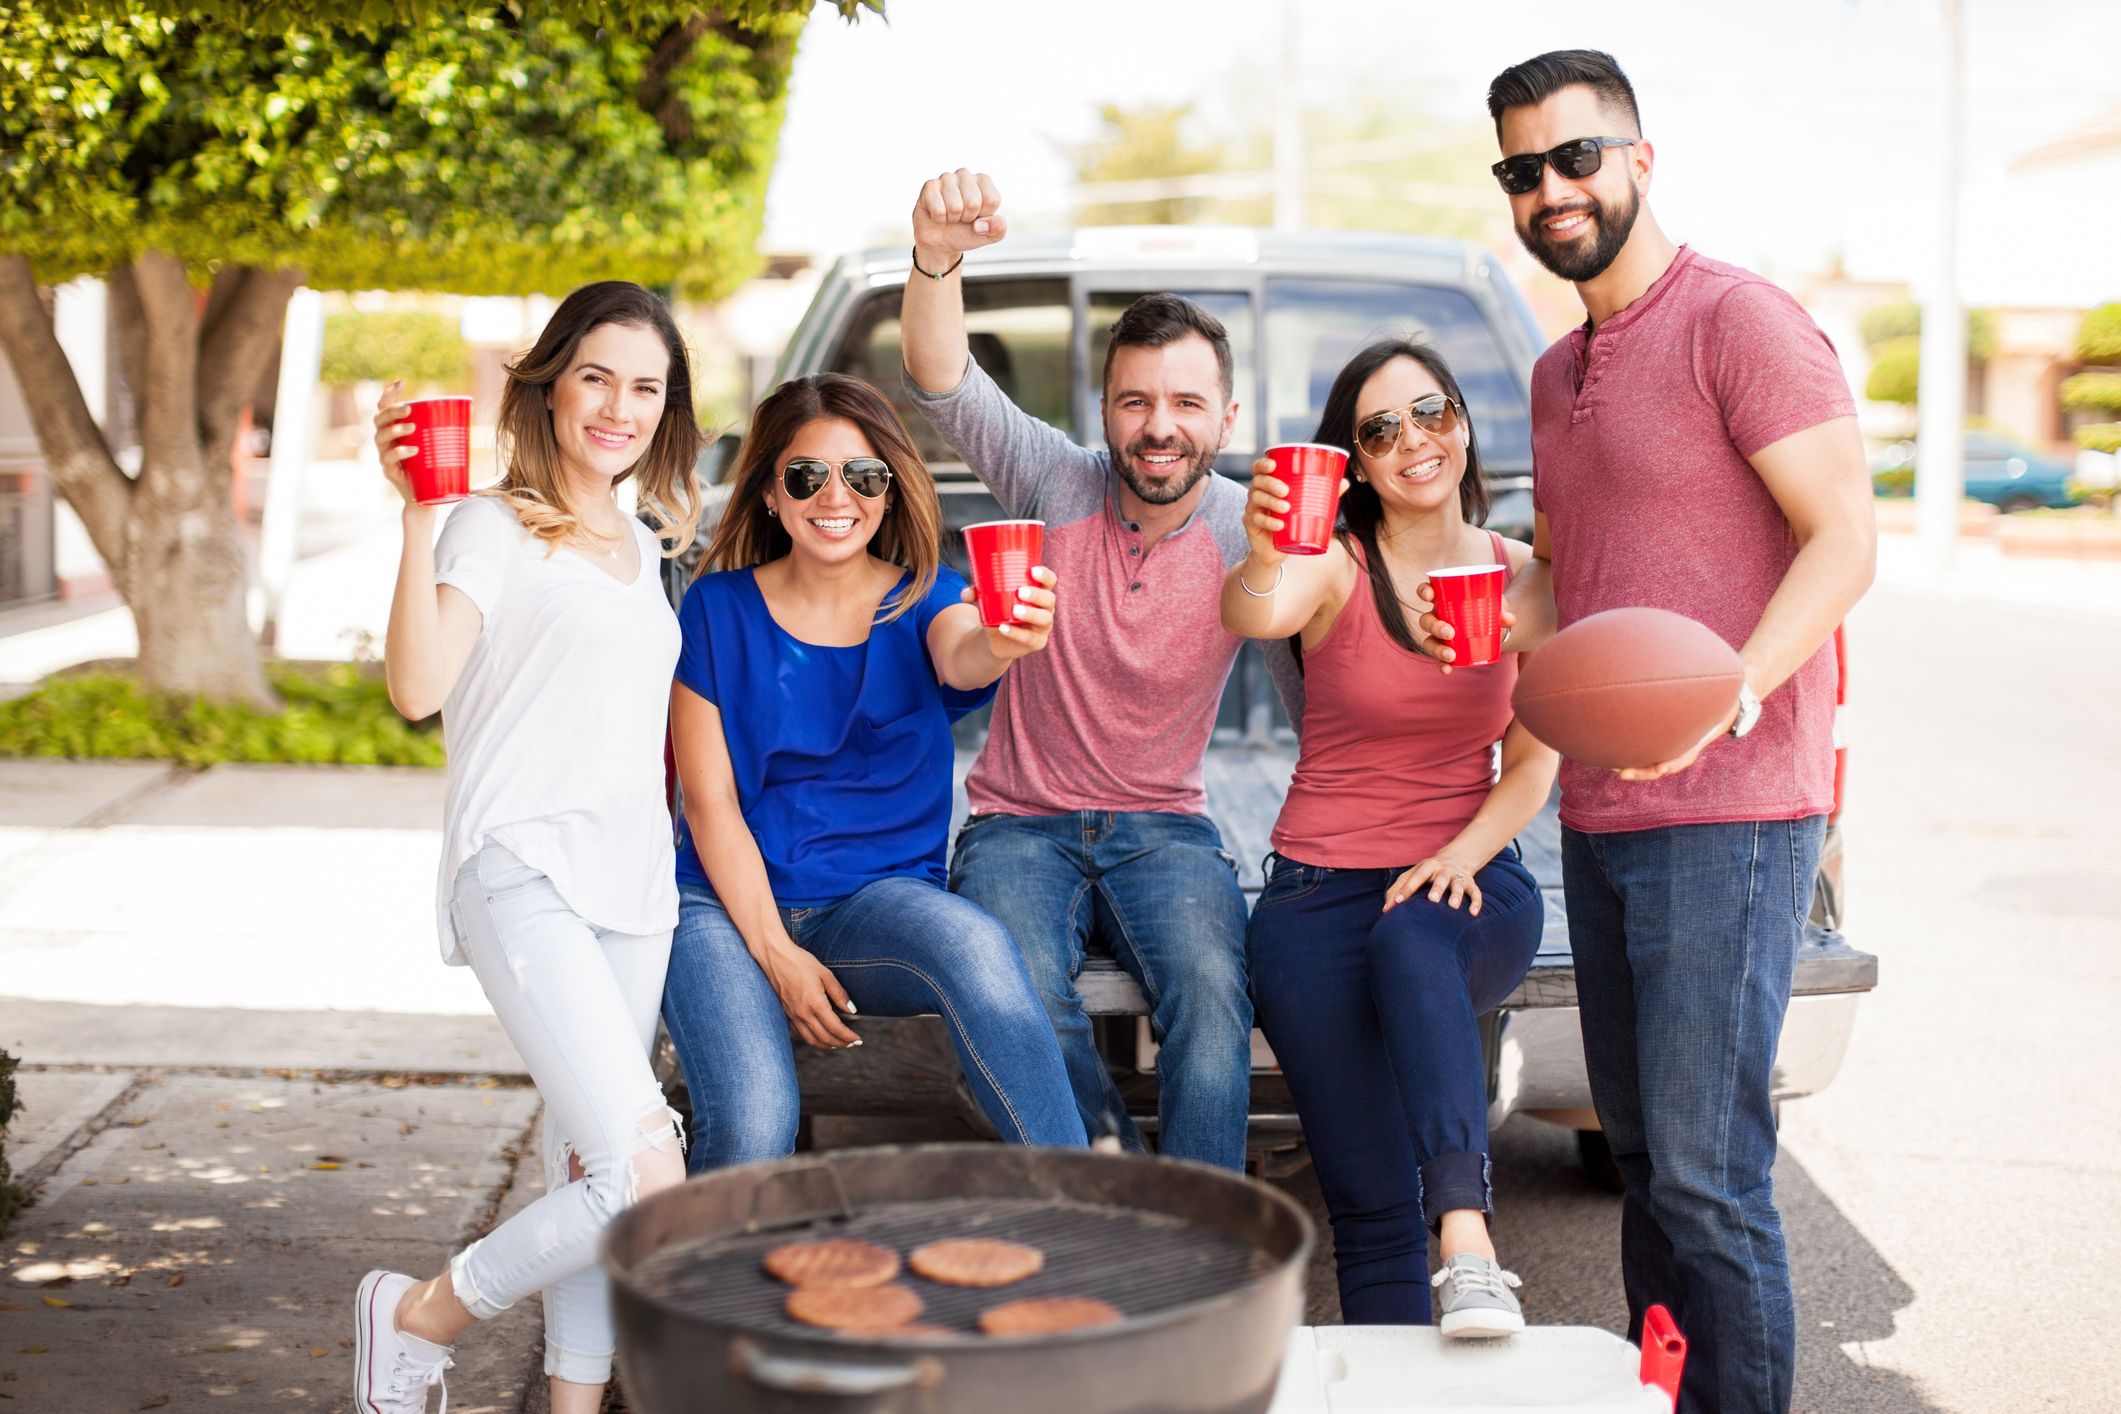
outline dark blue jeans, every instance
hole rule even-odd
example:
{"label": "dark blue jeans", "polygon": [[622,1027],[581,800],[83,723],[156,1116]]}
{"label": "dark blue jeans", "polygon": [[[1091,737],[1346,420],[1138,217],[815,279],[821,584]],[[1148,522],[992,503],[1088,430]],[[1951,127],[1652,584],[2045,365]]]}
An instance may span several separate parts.
{"label": "dark blue jeans", "polygon": [[[791,939],[829,965],[862,1015],[902,1016],[941,1014],[972,1093],[1005,1139],[1025,1144],[1082,1147],[1086,1142],[1050,1026],[1008,932],[987,913],[924,880],[890,877],[831,905],[780,910]],[[681,918],[673,939],[662,1012],[685,1072],[695,1117],[687,1164],[691,1172],[788,1155],[794,1146],[799,1118],[798,1087],[787,1015],[726,911],[710,891],[681,880]]]}
{"label": "dark blue jeans", "polygon": [[1793,1395],[1796,1311],[1770,1173],[1777,1149],[1770,1081],[1825,829],[1823,816],[1788,821],[1717,823],[1597,835],[1563,829],[1564,878],[1589,1081],[1600,1121],[1626,1183],[1621,1252],[1632,1339],[1639,1339],[1644,1311],[1665,1304],[1690,1343],[1679,1407],[1684,1414],[1783,1414]]}
{"label": "dark blue jeans", "polygon": [[999,918],[1016,940],[1059,1040],[1077,1106],[1090,1135],[1102,1135],[1109,1114],[1125,1146],[1140,1151],[1143,1143],[1098,1051],[1075,982],[1092,936],[1102,936],[1148,1000],[1159,1049],[1161,1154],[1243,1169],[1249,1098],[1252,1013],[1244,971],[1245,904],[1232,862],[1210,818],[1167,813],[1087,811],[1055,816],[984,816],[971,819],[958,834],[949,887]]}
{"label": "dark blue jeans", "polygon": [[1252,914],[1247,942],[1258,1019],[1291,1088],[1332,1222],[1343,1320],[1350,1324],[1428,1324],[1431,1312],[1427,1243],[1430,1229],[1449,1210],[1490,1211],[1486,1072],[1475,1018],[1505,998],[1522,978],[1537,950],[1543,924],[1542,896],[1513,844],[1474,876],[1485,900],[1477,918],[1423,893],[1383,913],[1384,894],[1403,869],[1325,869],[1271,856],[1272,874]]}

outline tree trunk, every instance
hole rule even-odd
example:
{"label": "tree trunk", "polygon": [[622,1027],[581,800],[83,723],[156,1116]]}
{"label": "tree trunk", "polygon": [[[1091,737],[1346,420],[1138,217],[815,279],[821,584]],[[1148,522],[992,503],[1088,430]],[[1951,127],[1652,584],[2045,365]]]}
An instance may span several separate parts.
{"label": "tree trunk", "polygon": [[37,295],[28,263],[19,256],[0,257],[0,336],[28,404],[55,486],[80,517],[134,615],[139,639],[138,676],[150,688],[275,709],[280,704],[264,680],[245,612],[249,575],[232,505],[233,439],[242,414],[276,345],[287,299],[302,273],[224,265],[202,303],[176,257],[149,251],[108,276],[120,352],[138,406],[142,459],[137,477],[127,477],[96,426]]}

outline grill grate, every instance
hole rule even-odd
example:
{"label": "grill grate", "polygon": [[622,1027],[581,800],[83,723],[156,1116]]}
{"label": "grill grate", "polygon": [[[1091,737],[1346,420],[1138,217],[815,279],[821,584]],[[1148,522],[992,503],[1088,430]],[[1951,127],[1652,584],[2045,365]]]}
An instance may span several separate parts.
{"label": "grill grate", "polygon": [[898,1280],[916,1291],[925,1305],[919,1321],[977,1337],[980,1312],[1008,1301],[1049,1296],[1088,1296],[1107,1301],[1132,1319],[1220,1294],[1269,1273],[1274,1264],[1265,1252],[1229,1233],[1161,1214],[1070,1201],[983,1198],[872,1206],[848,1218],[834,1214],[791,1227],[674,1245],[650,1256],[633,1272],[637,1288],[691,1316],[770,1334],[817,1336],[833,1334],[788,1318],[782,1305],[791,1289],[762,1270],[766,1251],[794,1241],[861,1239],[906,1255],[925,1243],[954,1238],[994,1238],[1036,1247],[1045,1254],[1045,1266],[1030,1278],[1003,1287],[978,1289],[942,1285],[903,1271]]}

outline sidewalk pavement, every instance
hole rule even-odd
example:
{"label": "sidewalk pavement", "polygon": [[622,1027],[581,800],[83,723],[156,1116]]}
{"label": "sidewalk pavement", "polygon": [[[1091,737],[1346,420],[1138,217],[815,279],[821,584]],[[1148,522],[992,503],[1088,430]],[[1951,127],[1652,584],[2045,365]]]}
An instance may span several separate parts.
{"label": "sidewalk pavement", "polygon": [[[543,1191],[537,1163],[524,1159],[538,1100],[469,970],[443,967],[434,948],[433,891],[439,848],[441,773],[414,769],[223,766],[196,773],[157,762],[0,761],[0,993],[0,1047],[19,1057],[24,1113],[8,1126],[8,1160],[37,1195],[0,1245],[0,1408],[67,1414],[205,1405],[215,1395],[325,1411],[351,1408],[351,1296],[372,1265],[432,1276],[453,1252]],[[450,1384],[457,1414],[513,1414],[544,1409],[541,1309],[531,1300],[462,1340]]]}

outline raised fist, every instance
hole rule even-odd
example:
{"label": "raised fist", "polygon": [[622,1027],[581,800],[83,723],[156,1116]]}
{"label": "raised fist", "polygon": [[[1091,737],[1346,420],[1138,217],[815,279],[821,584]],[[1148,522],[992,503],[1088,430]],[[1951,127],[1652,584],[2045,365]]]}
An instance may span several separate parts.
{"label": "raised fist", "polygon": [[962,168],[953,173],[946,173],[924,183],[912,213],[915,249],[923,267],[936,274],[955,262],[966,252],[999,242],[1007,233],[1007,221],[999,214],[1000,198],[998,190],[989,176]]}

